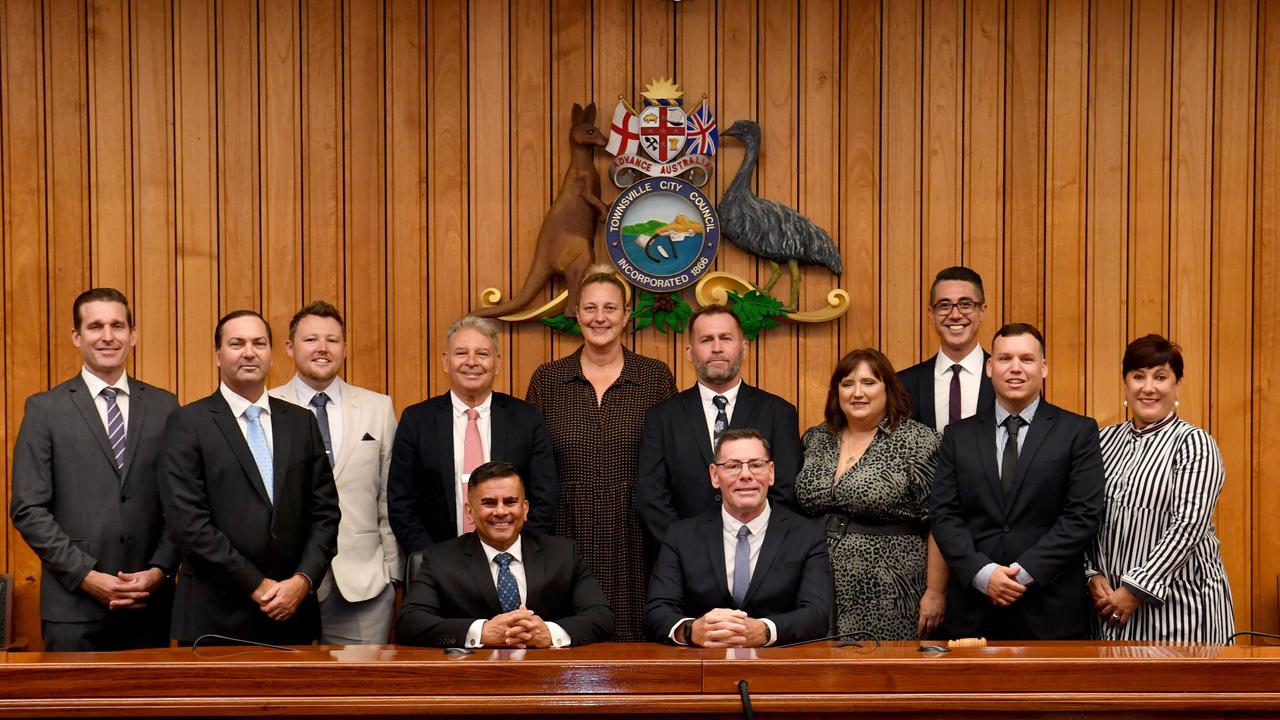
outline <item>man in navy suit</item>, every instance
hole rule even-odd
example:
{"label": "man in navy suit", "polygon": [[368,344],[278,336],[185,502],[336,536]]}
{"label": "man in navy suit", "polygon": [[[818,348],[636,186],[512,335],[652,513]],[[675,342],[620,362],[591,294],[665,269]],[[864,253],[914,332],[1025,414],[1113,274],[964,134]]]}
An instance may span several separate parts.
{"label": "man in navy suit", "polygon": [[311,644],[320,636],[320,613],[315,591],[326,574],[336,550],[340,514],[338,497],[324,442],[314,415],[308,410],[268,395],[266,382],[272,359],[271,328],[257,312],[239,309],[221,318],[213,334],[221,384],[211,395],[172,412],[166,425],[160,465],[161,498],[173,540],[183,554],[174,611],[173,634],[178,641],[188,644],[209,633],[270,643]]}
{"label": "man in navy suit", "polygon": [[675,522],[665,537],[650,582],[642,625],[651,640],[707,647],[755,647],[804,641],[822,637],[828,627],[834,592],[825,535],[815,523],[769,502],[768,491],[775,478],[767,440],[753,428],[725,430],[719,441],[715,461],[709,465],[710,483],[721,494],[721,505],[707,514]]}
{"label": "man in navy suit", "polygon": [[11,511],[14,525],[41,560],[40,608],[44,649],[51,651],[115,650],[168,645],[172,585],[165,580],[177,568],[177,552],[165,534],[165,522],[157,492],[156,465],[165,420],[178,404],[173,394],[128,376],[124,366],[137,337],[127,298],[114,288],[94,288],[79,295],[73,305],[72,342],[83,355],[83,367],[77,375],[46,392],[33,395],[27,401],[14,452]]}
{"label": "man in navy suit", "polygon": [[388,477],[388,511],[391,528],[405,555],[471,530],[464,508],[469,473],[485,462],[502,461],[514,464],[525,484],[530,505],[528,522],[531,530],[551,534],[558,497],[558,485],[552,449],[542,413],[533,405],[492,389],[501,362],[497,326],[493,321],[466,315],[450,325],[441,363],[450,380],[450,391],[405,408],[396,431]]}
{"label": "man in navy suit", "polygon": [[749,347],[736,316],[724,305],[706,305],[694,313],[690,320],[685,354],[696,370],[698,379],[694,386],[672,397],[646,413],[635,491],[636,514],[650,539],[660,542],[672,524],[680,519],[698,517],[721,506],[721,493],[707,481],[707,468],[712,462],[714,441],[727,429],[755,428],[771,447],[776,479],[768,494],[775,505],[796,509],[794,481],[802,462],[797,409],[783,398],[743,383],[740,368]]}
{"label": "man in navy suit", "polygon": [[1030,324],[1011,323],[997,331],[987,368],[996,392],[995,407],[950,426],[944,434],[930,500],[931,531],[950,569],[943,633],[951,637],[981,636],[1004,640],[1085,638],[1089,632],[1091,611],[1084,578],[1083,552],[1095,535],[1105,506],[1104,481],[1097,423],[1043,401],[1041,392],[1047,369],[1042,335]]}
{"label": "man in navy suit", "polygon": [[940,339],[939,352],[934,356],[899,372],[899,377],[910,394],[912,402],[912,418],[940,432],[951,423],[991,408],[994,400],[992,385],[985,372],[985,362],[989,356],[979,345],[978,334],[987,309],[981,275],[967,267],[955,266],[940,271],[933,282],[927,312]]}
{"label": "man in navy suit", "polygon": [[604,594],[572,540],[542,534],[526,529],[525,522],[530,509],[517,468],[508,462],[491,462],[480,465],[469,477],[466,510],[476,530],[430,546],[422,550],[421,568],[412,577],[397,624],[397,641],[408,644],[435,646],[537,648],[575,646],[607,639],[613,633],[614,617]]}

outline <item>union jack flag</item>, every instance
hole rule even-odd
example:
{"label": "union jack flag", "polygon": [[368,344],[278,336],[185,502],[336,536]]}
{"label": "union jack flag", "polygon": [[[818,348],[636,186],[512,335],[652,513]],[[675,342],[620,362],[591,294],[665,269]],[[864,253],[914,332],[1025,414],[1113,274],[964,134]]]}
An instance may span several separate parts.
{"label": "union jack flag", "polygon": [[715,120],[710,110],[708,103],[704,100],[697,110],[687,115],[686,122],[687,145],[689,154],[696,154],[715,155],[718,145],[718,134]]}
{"label": "union jack flag", "polygon": [[610,154],[617,156],[635,153],[639,147],[640,135],[639,118],[630,112],[624,102],[620,100],[615,110],[610,127],[610,135],[606,149]]}

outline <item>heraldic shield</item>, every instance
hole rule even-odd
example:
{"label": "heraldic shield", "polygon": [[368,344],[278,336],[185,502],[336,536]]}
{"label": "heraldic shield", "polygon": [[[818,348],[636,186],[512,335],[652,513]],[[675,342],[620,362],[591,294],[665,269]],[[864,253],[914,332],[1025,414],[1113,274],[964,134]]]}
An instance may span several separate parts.
{"label": "heraldic shield", "polygon": [[686,141],[686,115],[682,108],[676,105],[661,104],[644,106],[639,113],[640,145],[645,152],[657,162],[666,163],[677,157],[683,149]]}

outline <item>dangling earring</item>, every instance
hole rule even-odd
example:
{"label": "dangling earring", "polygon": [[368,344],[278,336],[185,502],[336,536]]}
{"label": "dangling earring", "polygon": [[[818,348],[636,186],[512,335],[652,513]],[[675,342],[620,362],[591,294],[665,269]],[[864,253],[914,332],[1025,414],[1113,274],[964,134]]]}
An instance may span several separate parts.
{"label": "dangling earring", "polygon": [[1176,409],[1177,408],[1180,407],[1180,401],[1177,400],[1176,399],[1174,404]]}
{"label": "dangling earring", "polygon": [[1128,407],[1127,399],[1123,400],[1122,401],[1122,406],[1126,408]]}

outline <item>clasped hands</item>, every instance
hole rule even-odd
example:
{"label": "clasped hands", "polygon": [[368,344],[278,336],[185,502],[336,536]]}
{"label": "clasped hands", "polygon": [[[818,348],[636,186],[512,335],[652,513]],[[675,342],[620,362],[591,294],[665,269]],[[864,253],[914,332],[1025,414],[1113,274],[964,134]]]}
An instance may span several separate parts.
{"label": "clasped hands", "polygon": [[692,622],[692,640],[694,645],[711,648],[730,647],[756,647],[763,646],[768,638],[765,623],[761,620],[749,617],[747,613],[738,609],[715,608]]}
{"label": "clasped hands", "polygon": [[291,617],[310,591],[311,585],[310,580],[303,574],[298,573],[280,582],[265,577],[250,597],[258,604],[261,611],[275,621],[284,621]]}
{"label": "clasped hands", "polygon": [[1016,580],[1020,569],[1001,565],[995,568],[989,579],[986,593],[993,604],[1002,607],[1008,607],[1021,598],[1028,588]]}
{"label": "clasped hands", "polygon": [[500,614],[484,622],[481,631],[481,644],[485,646],[502,646],[516,648],[546,648],[552,645],[551,633],[543,619],[521,604],[518,608],[509,612]]}
{"label": "clasped hands", "polygon": [[121,571],[113,575],[91,569],[79,586],[98,602],[110,610],[127,609],[141,609],[146,607],[145,601],[149,598],[150,592],[164,580],[164,571],[154,567],[146,570],[130,573]]}
{"label": "clasped hands", "polygon": [[1119,626],[1125,624],[1142,603],[1140,598],[1123,585],[1113,589],[1105,576],[1100,574],[1089,577],[1088,588],[1096,612],[1107,624]]}

